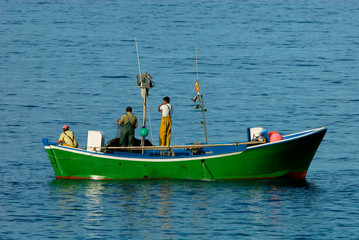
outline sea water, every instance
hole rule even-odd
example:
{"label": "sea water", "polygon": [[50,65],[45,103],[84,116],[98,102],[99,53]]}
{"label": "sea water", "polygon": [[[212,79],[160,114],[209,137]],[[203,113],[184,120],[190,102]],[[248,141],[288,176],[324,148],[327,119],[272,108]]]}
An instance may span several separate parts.
{"label": "sea water", "polygon": [[[359,24],[358,17],[359,5],[357,1],[285,1],[281,0],[255,1],[146,1],[4,1],[0,3],[0,200],[0,239],[288,239],[359,239],[359,213],[358,174],[359,90]],[[120,181],[89,181],[57,180],[40,140],[45,137],[52,141],[57,140],[65,123],[74,131],[81,148],[86,145],[88,129],[104,131],[107,142],[116,136],[116,122],[130,105],[142,124],[142,101],[135,77],[139,71],[135,37],[137,38],[141,71],[150,73],[156,85],[149,91],[147,123],[150,132],[149,139],[157,145],[160,117],[157,108],[168,95],[174,108],[171,144],[179,144],[205,141],[201,113],[190,99],[196,94],[194,86],[197,79],[196,58],[197,53],[199,88],[205,103],[208,143],[218,143],[246,140],[246,128],[259,126],[284,135],[308,129],[324,126],[329,129],[314,158],[304,182],[291,182],[282,180],[228,181],[174,181],[162,180]]]}

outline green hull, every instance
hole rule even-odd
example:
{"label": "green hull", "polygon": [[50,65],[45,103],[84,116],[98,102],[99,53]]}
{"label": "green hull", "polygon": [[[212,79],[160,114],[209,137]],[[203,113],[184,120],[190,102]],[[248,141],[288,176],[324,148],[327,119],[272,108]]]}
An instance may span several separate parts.
{"label": "green hull", "polygon": [[190,156],[162,157],[152,157],[148,154],[132,154],[127,153],[122,156],[121,155],[98,153],[77,149],[53,145],[47,142],[47,139],[43,139],[45,148],[55,173],[57,179],[141,179],[145,178],[152,179],[187,179],[210,180],[243,179],[287,177],[301,179],[305,178],[307,171],[319,145],[326,132],[326,128],[320,128],[303,132],[285,136],[283,141],[273,143],[269,143],[250,147],[244,147],[237,151],[221,149],[221,153],[214,151],[214,148],[203,149],[208,150],[206,154]]}

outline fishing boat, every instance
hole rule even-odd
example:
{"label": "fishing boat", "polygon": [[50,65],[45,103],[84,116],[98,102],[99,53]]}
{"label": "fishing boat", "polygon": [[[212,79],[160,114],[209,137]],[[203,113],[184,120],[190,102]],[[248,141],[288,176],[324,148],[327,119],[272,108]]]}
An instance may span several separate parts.
{"label": "fishing boat", "polygon": [[178,179],[201,180],[223,180],[246,179],[276,178],[283,177],[295,179],[305,179],[309,166],[327,130],[325,127],[316,128],[274,138],[271,136],[279,136],[276,132],[270,132],[260,127],[248,128],[248,135],[246,141],[215,144],[207,144],[207,138],[205,120],[203,98],[198,89],[198,76],[197,53],[196,54],[197,78],[196,86],[197,94],[192,100],[202,103],[194,108],[201,108],[203,115],[203,123],[206,140],[202,143],[193,143],[181,145],[154,146],[145,139],[148,133],[146,126],[146,109],[148,92],[154,85],[149,74],[141,72],[139,63],[139,73],[137,77],[137,85],[141,90],[143,101],[143,120],[140,132],[142,138],[137,146],[127,147],[121,147],[105,142],[104,135],[101,131],[89,131],[86,148],[74,148],[60,145],[45,138],[42,141],[57,179],[84,179],[107,180],[142,179]]}
{"label": "fishing boat", "polygon": [[[269,178],[286,177],[296,179],[304,179],[316,151],[327,129],[323,127],[283,136],[283,140],[270,143],[244,142],[221,144],[204,144],[173,146],[148,146],[130,147],[126,149],[140,150],[140,153],[115,151],[122,147],[95,147],[91,146],[87,149],[73,148],[59,145],[55,142],[49,142],[47,138],[42,139],[44,145],[57,179],[99,179],[103,180],[130,179],[188,179],[209,180],[244,179]],[[95,132],[100,136],[100,132]]]}

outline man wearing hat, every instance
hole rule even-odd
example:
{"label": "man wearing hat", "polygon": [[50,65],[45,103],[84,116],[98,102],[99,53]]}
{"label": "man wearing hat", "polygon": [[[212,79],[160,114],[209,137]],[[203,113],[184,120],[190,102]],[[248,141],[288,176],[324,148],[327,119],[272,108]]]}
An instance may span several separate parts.
{"label": "man wearing hat", "polygon": [[63,132],[60,136],[59,140],[57,142],[58,144],[62,144],[63,146],[67,146],[77,148],[78,146],[78,144],[75,137],[74,132],[69,130],[69,126],[68,125],[64,125],[63,128]]}

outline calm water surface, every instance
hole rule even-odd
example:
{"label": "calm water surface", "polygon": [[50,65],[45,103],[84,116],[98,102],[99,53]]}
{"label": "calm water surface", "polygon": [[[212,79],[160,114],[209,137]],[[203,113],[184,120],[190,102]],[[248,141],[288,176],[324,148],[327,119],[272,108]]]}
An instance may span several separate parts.
{"label": "calm water surface", "polygon": [[[359,239],[358,161],[359,101],[359,24],[358,20],[359,5],[358,1],[186,1],[0,1],[0,217],[0,239],[288,239]],[[71,181],[55,180],[53,171],[41,143],[41,138],[46,137],[53,141],[59,137],[62,125],[67,124],[75,131],[80,147],[85,147],[88,130],[102,130],[110,141],[116,134],[115,120],[123,114],[126,106],[131,105],[140,121],[142,104],[136,81],[138,69],[134,37],[137,37],[142,71],[150,72],[157,86],[150,90],[149,113],[153,143],[158,144],[160,116],[156,109],[167,94],[175,108],[173,123],[172,144],[204,140],[200,114],[189,99],[195,95],[194,84],[196,79],[195,48],[198,48],[199,82],[207,110],[206,117],[209,143],[246,140],[246,127],[259,126],[285,134],[325,126],[329,129],[314,159],[304,182],[289,182],[284,180],[230,181]]]}

